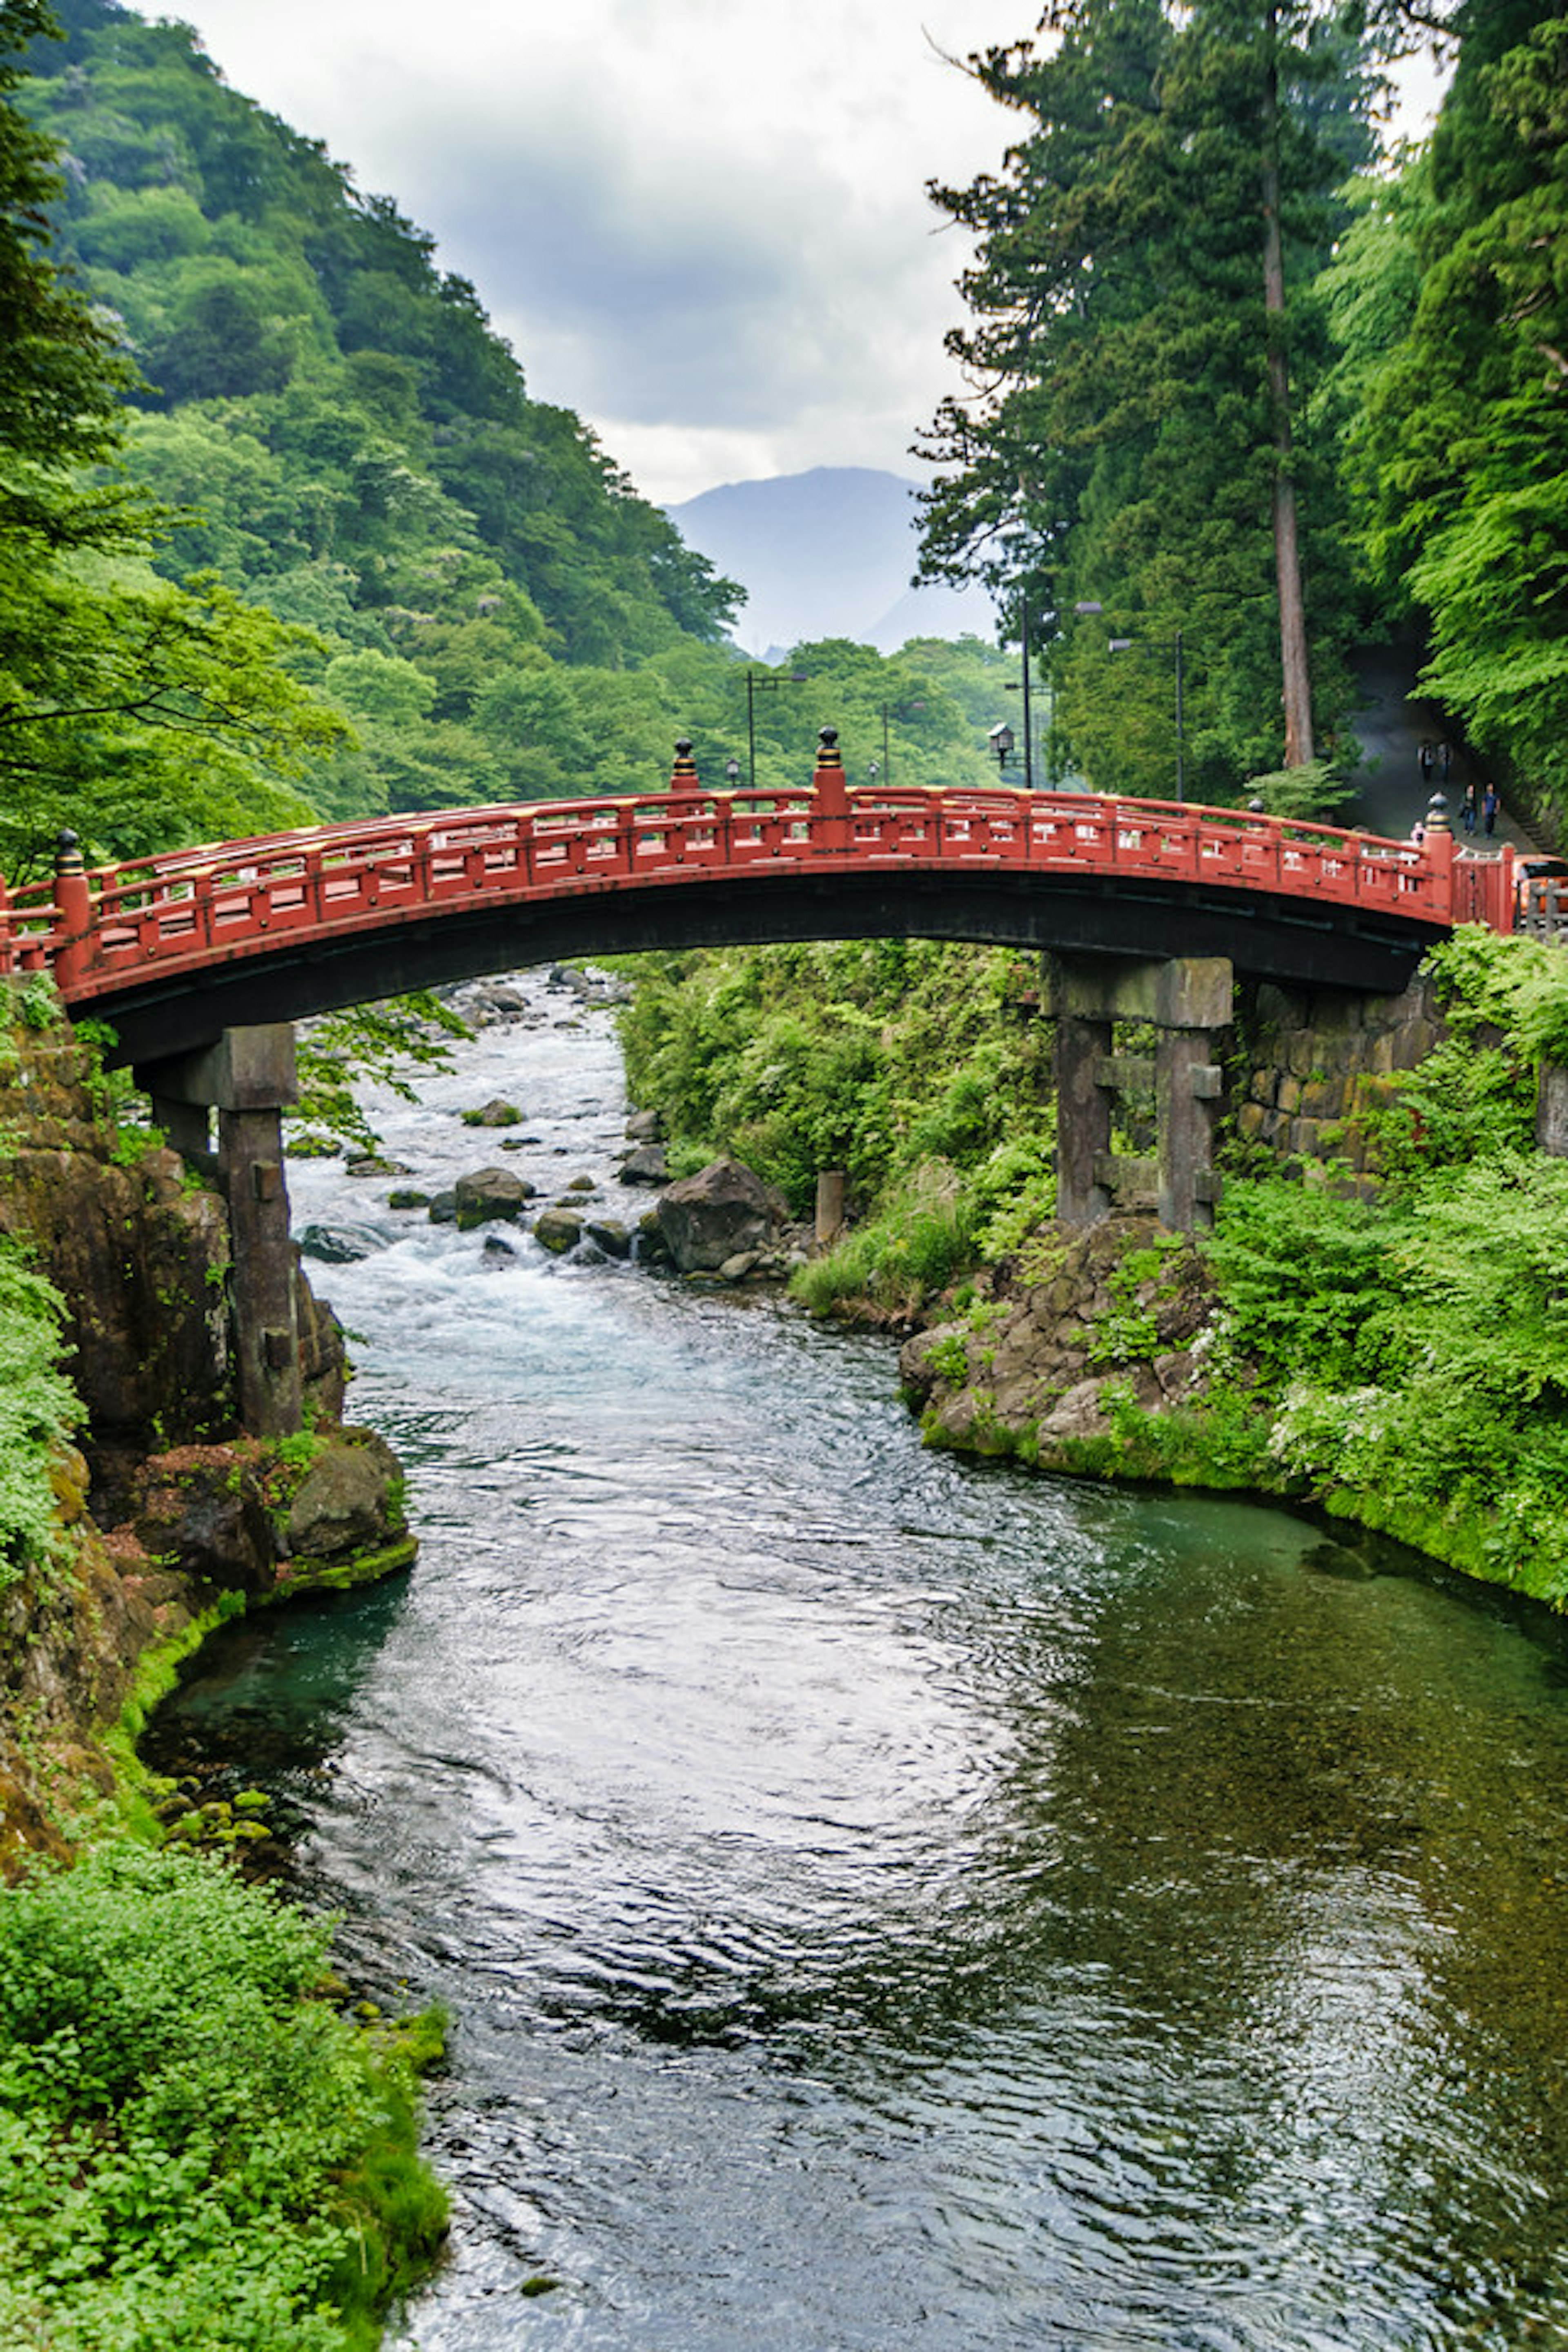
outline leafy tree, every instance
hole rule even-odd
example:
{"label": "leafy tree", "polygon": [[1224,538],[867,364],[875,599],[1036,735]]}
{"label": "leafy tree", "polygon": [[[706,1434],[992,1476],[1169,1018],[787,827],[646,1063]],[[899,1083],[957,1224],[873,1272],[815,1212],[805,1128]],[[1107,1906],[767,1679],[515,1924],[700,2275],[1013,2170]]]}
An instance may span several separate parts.
{"label": "leafy tree", "polygon": [[[1484,746],[1511,761],[1522,782],[1560,814],[1568,811],[1568,290],[1560,258],[1568,246],[1568,25],[1555,6],[1469,10],[1459,65],[1430,151],[1380,208],[1375,255],[1367,237],[1336,281],[1351,370],[1366,408],[1354,445],[1361,528],[1370,568],[1395,606],[1429,614],[1432,654],[1425,682]],[[1367,353],[1355,303],[1377,300],[1397,283],[1399,331],[1382,353]]]}
{"label": "leafy tree", "polygon": [[[1314,633],[1331,648],[1350,617],[1332,485],[1312,436],[1307,391],[1320,359],[1321,331],[1309,290],[1331,228],[1323,201],[1365,108],[1357,56],[1307,14],[1215,0],[1179,16],[1152,0],[1066,0],[1045,19],[1060,42],[1047,57],[1024,44],[975,60],[976,78],[1029,124],[999,175],[936,197],[980,237],[978,262],[961,283],[976,322],[949,339],[978,394],[944,403],[929,439],[943,472],[928,500],[924,565],[931,576],[980,572],[1016,602],[1022,587],[1042,627],[1057,691],[1057,758],[1072,757],[1093,782],[1129,790],[1171,788],[1175,639],[1183,637],[1185,734],[1194,784],[1206,798],[1230,797],[1248,772],[1308,762],[1313,749],[1304,685],[1303,629],[1289,620],[1299,571]],[[1297,562],[1289,548],[1296,487],[1306,484],[1315,503]],[[1281,712],[1280,604],[1287,614],[1286,703]],[[1329,658],[1320,698],[1332,710],[1339,679]],[[1076,605],[1093,607],[1093,625],[1072,624]],[[1129,658],[1108,659],[1108,640],[1127,644]]]}
{"label": "leafy tree", "polygon": [[156,508],[113,479],[84,478],[83,465],[115,455],[130,369],[85,298],[51,263],[43,207],[58,184],[48,144],[17,110],[18,49],[48,32],[52,19],[35,0],[0,5],[0,289],[16,328],[0,351],[0,863],[13,877],[41,862],[56,832],[68,824],[103,853],[133,853],[183,838],[252,829],[303,813],[286,783],[342,729],[286,672],[289,633],[209,578],[183,590],[155,577],[146,557],[163,519]]}
{"label": "leafy tree", "polygon": [[332,1156],[342,1150],[374,1154],[381,1142],[362,1105],[359,1090],[370,1085],[384,1087],[406,1102],[418,1098],[409,1075],[414,1070],[447,1070],[454,1066],[450,1041],[472,1034],[459,1015],[433,992],[416,992],[409,995],[320,1017],[302,1026],[299,1038],[300,1097],[289,1113],[289,1153],[302,1157]]}
{"label": "leafy tree", "polygon": [[[61,187],[53,146],[18,110],[15,96],[26,78],[17,54],[54,27],[44,0],[0,0],[0,311],[7,329],[0,352],[0,446],[7,455],[5,504],[26,498],[26,477],[16,486],[10,477],[18,461],[56,466],[102,458],[117,445],[120,404],[134,373],[118,352],[111,330],[61,275],[49,258],[47,207]],[[92,511],[83,507],[61,520],[85,541],[92,538]]]}

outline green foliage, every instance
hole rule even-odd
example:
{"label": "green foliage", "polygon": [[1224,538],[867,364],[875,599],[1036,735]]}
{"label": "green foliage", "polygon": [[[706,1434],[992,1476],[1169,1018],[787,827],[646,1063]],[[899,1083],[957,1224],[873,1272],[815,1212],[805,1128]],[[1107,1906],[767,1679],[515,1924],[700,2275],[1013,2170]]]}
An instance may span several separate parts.
{"label": "green foliage", "polygon": [[1563,392],[1568,341],[1568,293],[1559,258],[1568,240],[1568,26],[1558,9],[1467,9],[1458,64],[1430,150],[1411,163],[1398,184],[1363,195],[1361,218],[1326,281],[1342,355],[1336,394],[1364,567],[1389,611],[1429,614],[1433,653],[1424,681],[1482,747],[1509,762],[1542,808],[1568,814],[1568,415]]}
{"label": "green foliage", "polygon": [[1337,776],[1329,761],[1321,758],[1300,767],[1277,771],[1247,779],[1245,790],[1247,800],[1259,799],[1265,811],[1271,815],[1301,821],[1331,824],[1342,824],[1354,799],[1352,788]]}
{"label": "green foliage", "polygon": [[1157,1307],[1172,1290],[1165,1278],[1167,1258],[1184,1246],[1178,1236],[1172,1235],[1146,1248],[1127,1253],[1107,1279],[1112,1305],[1097,1318],[1089,1340],[1089,1361],[1097,1366],[1152,1361],[1159,1345]]}
{"label": "green foliage", "polygon": [[47,1558],[57,1537],[51,1465],[79,1423],[82,1408],[62,1368],[65,1303],[54,1286],[29,1265],[16,1244],[0,1237],[0,1591],[18,1578],[24,1569]]}
{"label": "green foliage", "polygon": [[1505,939],[1479,926],[1464,927],[1430,953],[1427,962],[1450,1034],[1414,1070],[1396,1079],[1394,1110],[1381,1123],[1380,1148],[1386,1172],[1396,1182],[1413,1184],[1436,1167],[1529,1150],[1533,1138],[1538,1068],[1542,1062],[1568,1059],[1568,961],[1552,945],[1520,938]]}
{"label": "green foliage", "polygon": [[1037,1024],[1011,1009],[1034,975],[1012,952],[889,940],[635,960],[636,998],[620,1018],[633,1096],[661,1112],[676,1151],[732,1151],[785,1191],[799,1213],[810,1208],[819,1171],[845,1169],[854,1198],[863,1206],[929,1160],[947,1162],[965,1202],[961,1222],[994,1213],[1013,1188],[1039,1176],[1040,1149],[1018,1150],[1017,1134],[1040,1109],[1049,1076]]}
{"label": "green foliage", "polygon": [[1026,1237],[1054,1215],[1056,1187],[1054,1167],[1055,1105],[1040,1116],[1031,1116],[1026,1131],[997,1145],[969,1178],[968,1194],[977,1223],[976,1246],[980,1256],[988,1263],[1009,1257],[1021,1247]]}
{"label": "green foliage", "polygon": [[1293,1182],[1279,1175],[1228,1188],[1206,1253],[1220,1286],[1228,1339],[1236,1353],[1258,1366],[1266,1381],[1280,1388],[1303,1365],[1312,1365],[1325,1383],[1348,1387],[1392,1369],[1398,1344],[1390,1323],[1386,1276],[1391,1241],[1405,1236],[1415,1214],[1407,1203],[1396,1208],[1337,1197],[1325,1187]]}
{"label": "green foliage", "polygon": [[51,260],[45,205],[61,191],[51,142],[19,112],[16,48],[50,33],[53,18],[30,0],[0,7],[0,294],[8,328],[0,359],[0,864],[13,878],[37,867],[60,827],[70,823],[91,848],[117,855],[294,820],[305,810],[287,787],[341,729],[287,672],[296,639],[210,576],[179,586],[156,575],[150,558],[171,517],[117,478],[84,474],[87,463],[115,458],[122,439],[121,404],[135,377],[104,319]]}
{"label": "green foliage", "polygon": [[1501,937],[1481,926],[1465,926],[1429,953],[1426,968],[1435,980],[1446,1020],[1462,1042],[1475,1043],[1489,1027],[1505,1033],[1517,1061],[1531,1065],[1568,1062],[1568,966],[1558,947],[1539,940]]}
{"label": "green foliage", "polygon": [[961,1200],[952,1197],[949,1172],[931,1168],[917,1171],[886,1198],[878,1214],[857,1226],[831,1250],[795,1272],[791,1290],[816,1314],[828,1314],[868,1301],[879,1310],[898,1318],[910,1317],[974,1262],[973,1233]]}
{"label": "green foliage", "polygon": [[[105,0],[81,0],[59,50],[39,44],[16,137],[47,182],[51,135],[69,147],[71,178],[51,187],[61,249],[121,331],[142,379],[125,461],[161,508],[186,516],[155,557],[167,583],[201,570],[261,628],[264,611],[313,636],[272,635],[273,658],[354,720],[311,795],[330,815],[594,787],[601,721],[552,747],[535,738],[532,713],[497,683],[576,665],[616,673],[706,650],[721,671],[733,663],[719,646],[740,595],[641,498],[571,413],[530,401],[515,358],[491,329],[472,286],[435,268],[432,241],[384,198],[363,198],[325,152],[225,85],[187,27],[146,24]],[[95,388],[108,444],[117,437],[112,410],[135,373],[79,295],[67,322],[112,384]],[[126,527],[100,492],[80,519],[88,536]],[[653,783],[685,719],[663,716],[656,767],[637,773],[637,788]]]}
{"label": "green foliage", "polygon": [[23,1025],[36,1034],[58,1025],[64,1017],[61,1003],[51,976],[47,973],[37,973],[23,982],[15,995],[16,1011]]}
{"label": "green foliage", "polygon": [[1568,1168],[1536,1158],[1504,1157],[1440,1172],[1425,1192],[1420,1218],[1390,1251],[1383,1276],[1384,1319],[1400,1339],[1398,1375],[1341,1387],[1329,1372],[1302,1372],[1286,1390],[1276,1442],[1281,1459],[1375,1526],[1404,1528],[1411,1539],[1480,1574],[1499,1575],[1542,1597],[1568,1602],[1568,1302],[1562,1274],[1568,1258]]}
{"label": "green foliage", "polygon": [[418,1097],[410,1072],[422,1069],[445,1070],[452,1066],[450,1041],[471,1034],[459,1015],[431,992],[416,992],[411,995],[321,1016],[302,1027],[298,1040],[299,1100],[288,1112],[289,1150],[301,1157],[325,1156],[338,1151],[375,1155],[380,1139],[356,1089],[375,1083],[407,1102]]}
{"label": "green foliage", "polygon": [[[974,391],[944,402],[929,438],[942,472],[928,500],[924,563],[931,576],[982,575],[1015,601],[1026,587],[1055,689],[1052,762],[1075,766],[1100,790],[1173,794],[1179,660],[1186,792],[1196,800],[1233,801],[1247,776],[1278,768],[1283,747],[1272,499],[1278,475],[1288,472],[1303,513],[1302,549],[1319,708],[1331,716],[1345,698],[1337,656],[1354,625],[1331,445],[1310,395],[1326,354],[1315,281],[1339,220],[1328,192],[1368,150],[1362,60],[1324,12],[1305,5],[1266,11],[1214,0],[1181,12],[1152,0],[1048,8],[1039,34],[971,61],[979,83],[1021,120],[1001,170],[934,200],[977,239],[977,259],[960,281],[973,323],[950,339]],[[1279,176],[1289,310],[1270,320],[1265,303],[1262,186],[1266,170]],[[1288,349],[1293,383],[1289,452],[1269,370]]]}
{"label": "green foliage", "polygon": [[434,2252],[445,2225],[444,2200],[414,2155],[416,2105],[411,2062],[394,2037],[372,2037],[310,1996],[321,1979],[331,1922],[306,1917],[197,1854],[112,1846],[64,1873],[47,1871],[0,1895],[0,2339],[82,2352],[108,2345],[196,2352],[341,2352],[374,2344],[374,2314]]}
{"label": "green foliage", "polygon": [[[62,191],[53,142],[29,123],[13,101],[26,75],[18,58],[28,44],[43,40],[58,28],[45,0],[3,0],[0,9],[0,314],[7,326],[0,365],[0,444],[20,470],[30,465],[55,467],[97,460],[110,454],[117,442],[120,399],[132,380],[132,371],[116,351],[114,334],[73,286],[61,279],[47,256],[47,205]],[[24,469],[0,491],[0,516],[26,502],[30,479]]]}
{"label": "green foliage", "polygon": [[1359,1517],[1483,1574],[1500,1574],[1544,1597],[1568,1600],[1568,1165],[1492,1143],[1450,1164],[1431,1166],[1373,1204],[1278,1178],[1231,1189],[1208,1253],[1222,1292],[1226,1346],[1256,1369],[1278,1412],[1271,1451],[1278,1469]]}

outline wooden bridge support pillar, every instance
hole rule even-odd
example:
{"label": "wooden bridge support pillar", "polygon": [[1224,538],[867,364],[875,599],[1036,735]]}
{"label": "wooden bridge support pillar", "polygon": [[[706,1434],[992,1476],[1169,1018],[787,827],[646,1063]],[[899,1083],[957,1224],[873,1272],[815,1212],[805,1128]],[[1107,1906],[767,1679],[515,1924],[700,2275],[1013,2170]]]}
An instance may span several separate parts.
{"label": "wooden bridge support pillar", "polygon": [[[1234,978],[1231,963],[1225,958],[1180,958],[1159,961],[1063,957],[1052,960],[1050,973],[1055,1018],[1058,1108],[1058,1217],[1064,1223],[1079,1227],[1096,1223],[1113,1206],[1110,1176],[1121,1172],[1152,1191],[1161,1222],[1170,1229],[1189,1232],[1211,1223],[1220,1184],[1213,1171],[1213,1141],[1223,1077],[1214,1056],[1216,1034],[1231,1022]],[[1155,1087],[1159,1140],[1155,1165],[1110,1158],[1111,1097],[1120,1085],[1152,1075]],[[1159,1032],[1153,1065],[1111,1055],[1112,1024],[1118,1020],[1151,1023]]]}
{"label": "wooden bridge support pillar", "polygon": [[[241,1423],[257,1437],[291,1434],[302,1426],[302,1405],[295,1265],[282,1149],[281,1109],[298,1097],[293,1028],[282,1024],[226,1030],[216,1045],[198,1053],[136,1069],[137,1080],[152,1094],[154,1118],[181,1152],[216,1171],[227,1199],[232,1257],[231,1307]],[[215,1163],[210,1148],[210,1115],[217,1111],[218,1146]]]}

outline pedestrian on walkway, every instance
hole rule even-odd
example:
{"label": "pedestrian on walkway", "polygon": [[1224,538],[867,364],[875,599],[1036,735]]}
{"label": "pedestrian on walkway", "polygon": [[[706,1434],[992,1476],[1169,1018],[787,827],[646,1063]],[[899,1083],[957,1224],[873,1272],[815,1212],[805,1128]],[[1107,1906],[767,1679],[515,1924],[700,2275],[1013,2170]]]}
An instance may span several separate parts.
{"label": "pedestrian on walkway", "polygon": [[1461,819],[1464,831],[1467,835],[1473,835],[1477,830],[1478,814],[1476,783],[1472,777],[1465,785],[1462,802]]}
{"label": "pedestrian on walkway", "polygon": [[1430,740],[1423,740],[1419,745],[1418,757],[1419,771],[1424,782],[1430,785],[1434,768],[1434,748]]}
{"label": "pedestrian on walkway", "polygon": [[1496,821],[1500,805],[1500,797],[1495,784],[1489,781],[1486,786],[1482,803],[1483,827],[1486,836],[1491,836],[1494,833]]}

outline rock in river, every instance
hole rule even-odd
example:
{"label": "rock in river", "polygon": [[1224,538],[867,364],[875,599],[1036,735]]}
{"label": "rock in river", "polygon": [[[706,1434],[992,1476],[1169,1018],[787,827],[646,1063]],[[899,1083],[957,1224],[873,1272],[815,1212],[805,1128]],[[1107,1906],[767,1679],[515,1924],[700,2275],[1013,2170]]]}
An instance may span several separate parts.
{"label": "rock in river", "polygon": [[668,1180],[668,1162],[664,1146],[656,1141],[640,1146],[626,1155],[620,1163],[617,1173],[622,1184],[664,1185]]}
{"label": "rock in river", "polygon": [[785,1214],[782,1202],[750,1167],[731,1159],[721,1159],[695,1175],[674,1183],[660,1196],[657,1211],[660,1230],[674,1262],[681,1272],[716,1272],[741,1253],[768,1251],[775,1243]]}
{"label": "rock in river", "polygon": [[457,1223],[464,1231],[488,1222],[517,1219],[525,1201],[532,1197],[536,1188],[507,1169],[490,1166],[458,1178],[455,1189]]}

